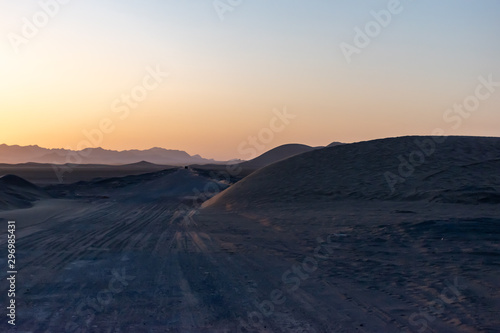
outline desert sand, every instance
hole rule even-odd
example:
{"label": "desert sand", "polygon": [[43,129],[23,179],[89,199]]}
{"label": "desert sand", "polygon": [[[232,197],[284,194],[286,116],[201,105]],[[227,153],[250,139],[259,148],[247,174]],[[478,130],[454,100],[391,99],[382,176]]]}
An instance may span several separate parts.
{"label": "desert sand", "polygon": [[[307,151],[268,165],[239,180],[237,176],[228,178],[194,168],[176,168],[86,179],[72,183],[34,184],[9,176],[6,182],[18,192],[38,191],[26,207],[4,206],[0,212],[1,225],[14,218],[17,222],[18,280],[18,331],[30,332],[497,332],[500,325],[500,281],[500,204],[500,138],[452,137],[426,145],[432,137],[404,137],[335,146]],[[3,186],[0,190],[2,203],[13,189]],[[400,168],[399,156],[408,161],[414,170]],[[1,271],[0,290],[7,289],[6,273]],[[413,151],[420,151],[425,160],[414,164],[419,155]],[[5,247],[6,239],[1,238],[0,247]]]}

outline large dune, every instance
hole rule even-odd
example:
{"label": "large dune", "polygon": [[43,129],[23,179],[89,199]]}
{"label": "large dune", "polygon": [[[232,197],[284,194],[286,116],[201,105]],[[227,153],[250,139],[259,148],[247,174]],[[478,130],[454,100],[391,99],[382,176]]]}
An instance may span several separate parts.
{"label": "large dune", "polygon": [[352,199],[387,200],[420,200],[453,203],[500,203],[500,138],[476,137],[427,137],[411,136],[376,140],[337,146],[311,151],[270,165],[256,172],[209,201],[204,206],[217,206],[238,208],[276,202],[310,202]]}
{"label": "large dune", "polygon": [[[238,171],[235,177],[240,179],[249,175],[259,169],[287,158],[307,152],[318,149],[307,145],[299,144],[285,144],[272,149],[262,154],[251,160],[240,163],[236,163],[230,168]],[[223,172],[227,170],[227,165],[205,164],[207,165],[192,165],[193,168],[200,170],[209,170]]]}
{"label": "large dune", "polygon": [[272,164],[276,162],[290,157],[314,150],[315,148],[311,147],[307,145],[299,144],[287,144],[275,148],[270,150],[255,158],[249,161],[241,163],[240,166],[244,169],[253,169],[255,170],[266,166]]}

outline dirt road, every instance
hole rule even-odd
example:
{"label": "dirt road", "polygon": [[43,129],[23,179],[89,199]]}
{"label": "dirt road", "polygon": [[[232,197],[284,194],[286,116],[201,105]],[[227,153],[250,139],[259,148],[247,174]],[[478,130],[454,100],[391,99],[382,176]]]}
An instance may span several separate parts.
{"label": "dirt road", "polygon": [[[41,225],[32,225],[18,230],[17,332],[414,332],[493,331],[499,323],[488,304],[499,300],[496,276],[498,272],[498,220],[472,220],[462,225],[465,230],[458,230],[449,223],[380,223],[376,224],[324,223],[332,218],[322,213],[314,216],[302,209],[303,216],[287,213],[287,217],[210,211],[199,214],[193,210],[186,219],[186,213],[178,211],[176,202],[155,202],[137,205],[115,203],[103,201],[81,211],[67,212]],[[0,291],[8,290],[5,272],[1,273]],[[430,302],[441,298],[443,292],[448,302],[429,307]],[[1,238],[0,248],[5,248],[6,238]],[[1,306],[5,309],[5,297],[1,297]],[[9,328],[4,320],[1,331]],[[476,229],[477,222],[482,224],[482,230]]]}

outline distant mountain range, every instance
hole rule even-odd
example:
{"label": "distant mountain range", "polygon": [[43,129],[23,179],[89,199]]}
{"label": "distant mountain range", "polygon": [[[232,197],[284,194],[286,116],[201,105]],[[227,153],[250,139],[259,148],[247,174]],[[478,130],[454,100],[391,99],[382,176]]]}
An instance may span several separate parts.
{"label": "distant mountain range", "polygon": [[187,152],[178,150],[170,150],[162,148],[153,148],[146,150],[128,150],[122,151],[108,150],[100,148],[89,148],[79,151],[63,149],[49,149],[36,146],[23,146],[2,144],[0,147],[0,163],[15,164],[32,162],[37,163],[62,164],[70,163],[75,164],[100,164],[117,165],[130,164],[145,161],[156,164],[174,166],[196,164],[215,164],[236,163],[240,161],[216,161],[212,159],[206,159],[198,155],[191,156]]}
{"label": "distant mountain range", "polygon": [[[233,164],[242,163],[243,169],[250,169],[254,170],[288,157],[324,147],[314,147],[298,144],[286,144],[275,148],[250,161],[245,161],[236,159],[227,161],[219,161],[204,158],[199,155],[190,155],[185,151],[165,149],[156,147],[146,150],[126,150],[122,151],[108,150],[101,148],[89,148],[79,151],[64,149],[51,149],[40,147],[36,145],[24,146],[0,144],[0,163],[7,164],[35,163],[50,164],[92,164],[115,165],[124,165],[142,162],[147,162],[159,165],[177,166],[192,165],[212,165]],[[334,142],[327,147],[342,145],[342,143]]]}

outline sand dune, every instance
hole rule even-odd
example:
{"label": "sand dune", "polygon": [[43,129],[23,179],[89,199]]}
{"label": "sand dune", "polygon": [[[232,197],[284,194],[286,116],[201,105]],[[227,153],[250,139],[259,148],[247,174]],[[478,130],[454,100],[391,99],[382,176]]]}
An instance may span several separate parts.
{"label": "sand dune", "polygon": [[244,169],[258,169],[290,157],[314,150],[315,148],[306,145],[298,144],[287,144],[275,148],[270,150],[255,158],[249,161],[241,163],[240,166]]}
{"label": "sand dune", "polygon": [[7,210],[31,207],[33,203],[41,199],[48,198],[51,196],[42,189],[35,185],[15,175],[5,175],[0,178],[0,210]]}
{"label": "sand dune", "polygon": [[[500,138],[451,138],[436,147],[426,160],[391,191],[384,176],[388,172],[399,174],[399,155],[407,159],[426,137],[407,137],[343,145],[306,152],[264,167],[226,190],[209,208],[198,211],[199,194],[210,196],[206,189],[225,188],[232,184],[213,177],[211,171],[177,168],[120,177],[118,167],[114,177],[102,177],[113,168],[89,173],[100,178],[68,184],[57,184],[40,188],[15,176],[0,178],[1,198],[23,197],[27,204],[48,192],[57,199],[35,201],[34,207],[0,212],[0,225],[14,218],[17,222],[16,246],[22,256],[18,265],[24,279],[17,290],[22,306],[18,319],[24,331],[43,332],[83,331],[130,332],[343,332],[495,332],[500,324],[497,313],[500,297],[498,275],[500,207],[497,203]],[[124,284],[115,284],[117,271],[129,278]],[[443,294],[447,302],[439,308],[431,306]],[[8,290],[8,281],[3,273],[0,289]],[[0,239],[0,246],[6,246],[7,237]]]}
{"label": "sand dune", "polygon": [[63,198],[83,198],[91,200],[100,199],[109,199],[113,201],[141,203],[150,202],[158,202],[164,200],[185,200],[192,197],[201,196],[199,201],[211,198],[210,191],[205,191],[205,187],[216,193],[215,188],[220,191],[227,188],[230,185],[204,174],[200,174],[192,170],[181,168],[173,168],[165,170],[137,175],[99,179],[100,178],[89,181],[82,181],[71,184],[60,184],[47,186],[46,189],[56,197]]}
{"label": "sand dune", "polygon": [[[284,144],[286,145],[279,146],[268,151],[251,160],[240,163],[235,163],[232,169],[239,170],[236,176],[240,179],[249,175],[259,169],[284,159],[307,152],[317,149],[324,148],[322,147],[315,147],[299,144]],[[192,165],[193,168],[201,170],[211,170],[224,172],[227,168],[226,165],[207,164],[205,165]]]}
{"label": "sand dune", "polygon": [[327,147],[332,147],[342,145],[345,143],[334,141],[336,142],[333,142],[326,146]]}
{"label": "sand dune", "polygon": [[121,165],[85,164],[70,164],[58,165],[35,163],[11,164],[0,164],[0,174],[13,174],[41,186],[49,184],[62,183],[68,184],[80,181],[89,181],[98,178],[104,178],[143,174],[146,173],[159,171],[172,168],[171,166],[154,164],[142,161],[137,163]]}
{"label": "sand dune", "polygon": [[500,203],[500,139],[481,137],[447,137],[443,143],[438,143],[430,137],[411,136],[385,139],[336,146],[308,152],[276,163],[259,170],[205,204],[205,206],[216,205],[231,207],[243,207],[272,202],[310,202],[352,199],[387,200],[420,200],[453,203]]}

